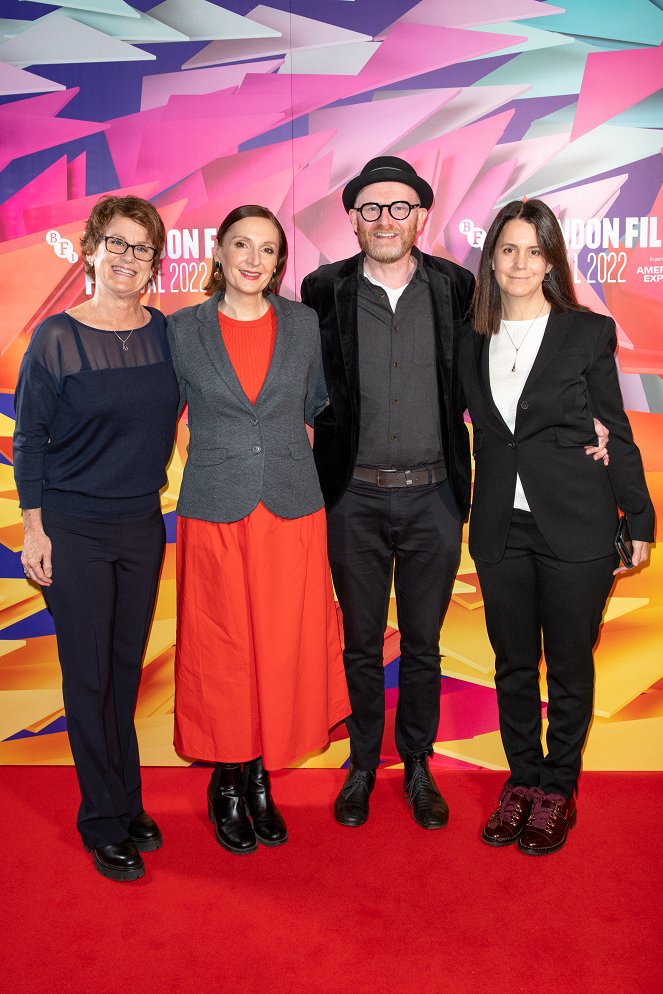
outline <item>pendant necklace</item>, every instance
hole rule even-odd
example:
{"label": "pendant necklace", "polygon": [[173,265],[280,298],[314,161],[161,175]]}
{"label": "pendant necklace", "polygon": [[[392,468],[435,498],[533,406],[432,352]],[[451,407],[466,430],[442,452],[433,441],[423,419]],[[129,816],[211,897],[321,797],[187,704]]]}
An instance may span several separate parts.
{"label": "pendant necklace", "polygon": [[126,337],[127,338],[122,338],[116,331],[112,331],[115,335],[120,341],[122,343],[122,347],[124,351],[128,351],[128,347],[127,343],[131,337],[135,329],[132,329]]}
{"label": "pendant necklace", "polygon": [[516,371],[516,365],[519,351],[533,326],[541,314],[546,303],[545,299],[539,311],[527,329],[518,346],[516,346],[515,342],[508,330],[504,319],[501,320],[502,326],[515,351],[515,355],[513,364],[511,368],[512,373]]}

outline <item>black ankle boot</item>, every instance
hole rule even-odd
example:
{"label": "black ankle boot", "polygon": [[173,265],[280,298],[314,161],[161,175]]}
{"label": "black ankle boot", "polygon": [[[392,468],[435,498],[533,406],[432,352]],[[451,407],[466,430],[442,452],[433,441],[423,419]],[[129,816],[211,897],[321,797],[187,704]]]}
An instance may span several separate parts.
{"label": "black ankle boot", "polygon": [[241,764],[229,764],[217,763],[214,769],[208,790],[208,815],[215,828],[217,841],[228,851],[239,854],[254,852],[257,848],[256,837],[248,817],[244,797],[244,785]]}
{"label": "black ankle boot", "polygon": [[284,820],[274,803],[271,793],[269,773],[264,769],[261,757],[244,764],[245,792],[245,799],[253,824],[253,828],[258,840],[268,846],[277,846],[286,842],[288,837]]}

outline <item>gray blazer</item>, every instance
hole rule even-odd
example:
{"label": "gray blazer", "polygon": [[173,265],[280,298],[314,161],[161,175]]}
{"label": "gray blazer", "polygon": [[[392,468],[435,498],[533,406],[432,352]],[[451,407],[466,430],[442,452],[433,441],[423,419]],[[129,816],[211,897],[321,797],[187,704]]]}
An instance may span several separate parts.
{"label": "gray blazer", "polygon": [[168,335],[181,393],[181,406],[188,403],[190,438],[188,455],[177,510],[183,516],[217,522],[237,521],[248,515],[261,500],[278,517],[293,518],[311,514],[324,505],[306,427],[325,406],[327,394],[322,366],[319,328],[316,313],[305,305],[272,295],[269,299],[277,316],[276,342],[268,373],[255,405],[251,404],[242,389],[223,342],[218,321],[218,305],[222,295],[218,293],[201,304],[184,308],[168,318]]}

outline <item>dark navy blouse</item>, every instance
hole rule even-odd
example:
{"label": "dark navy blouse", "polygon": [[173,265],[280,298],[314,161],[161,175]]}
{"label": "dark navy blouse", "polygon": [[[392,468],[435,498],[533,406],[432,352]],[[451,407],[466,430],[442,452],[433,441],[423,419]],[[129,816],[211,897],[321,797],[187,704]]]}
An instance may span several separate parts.
{"label": "dark navy blouse", "polygon": [[166,482],[166,467],[174,442],[179,393],[167,339],[165,317],[150,307],[151,319],[143,328],[116,332],[89,327],[62,313],[49,317],[36,329],[21,364],[15,397],[17,419],[14,440],[14,469],[21,507],[46,509],[84,518],[116,520],[148,514],[159,507],[159,491]]}

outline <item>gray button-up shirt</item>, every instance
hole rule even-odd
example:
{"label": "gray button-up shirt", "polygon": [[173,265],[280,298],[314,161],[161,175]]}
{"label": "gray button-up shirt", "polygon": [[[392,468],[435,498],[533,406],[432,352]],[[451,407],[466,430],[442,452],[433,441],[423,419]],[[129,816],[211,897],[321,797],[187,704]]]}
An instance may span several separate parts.
{"label": "gray button-up shirt", "polygon": [[413,468],[443,461],[433,319],[428,278],[421,263],[421,257],[415,248],[413,254],[418,264],[413,276],[400,297],[394,313],[384,289],[372,283],[364,276],[362,258],[358,275],[359,374],[361,395],[361,417],[357,465],[374,468]]}

